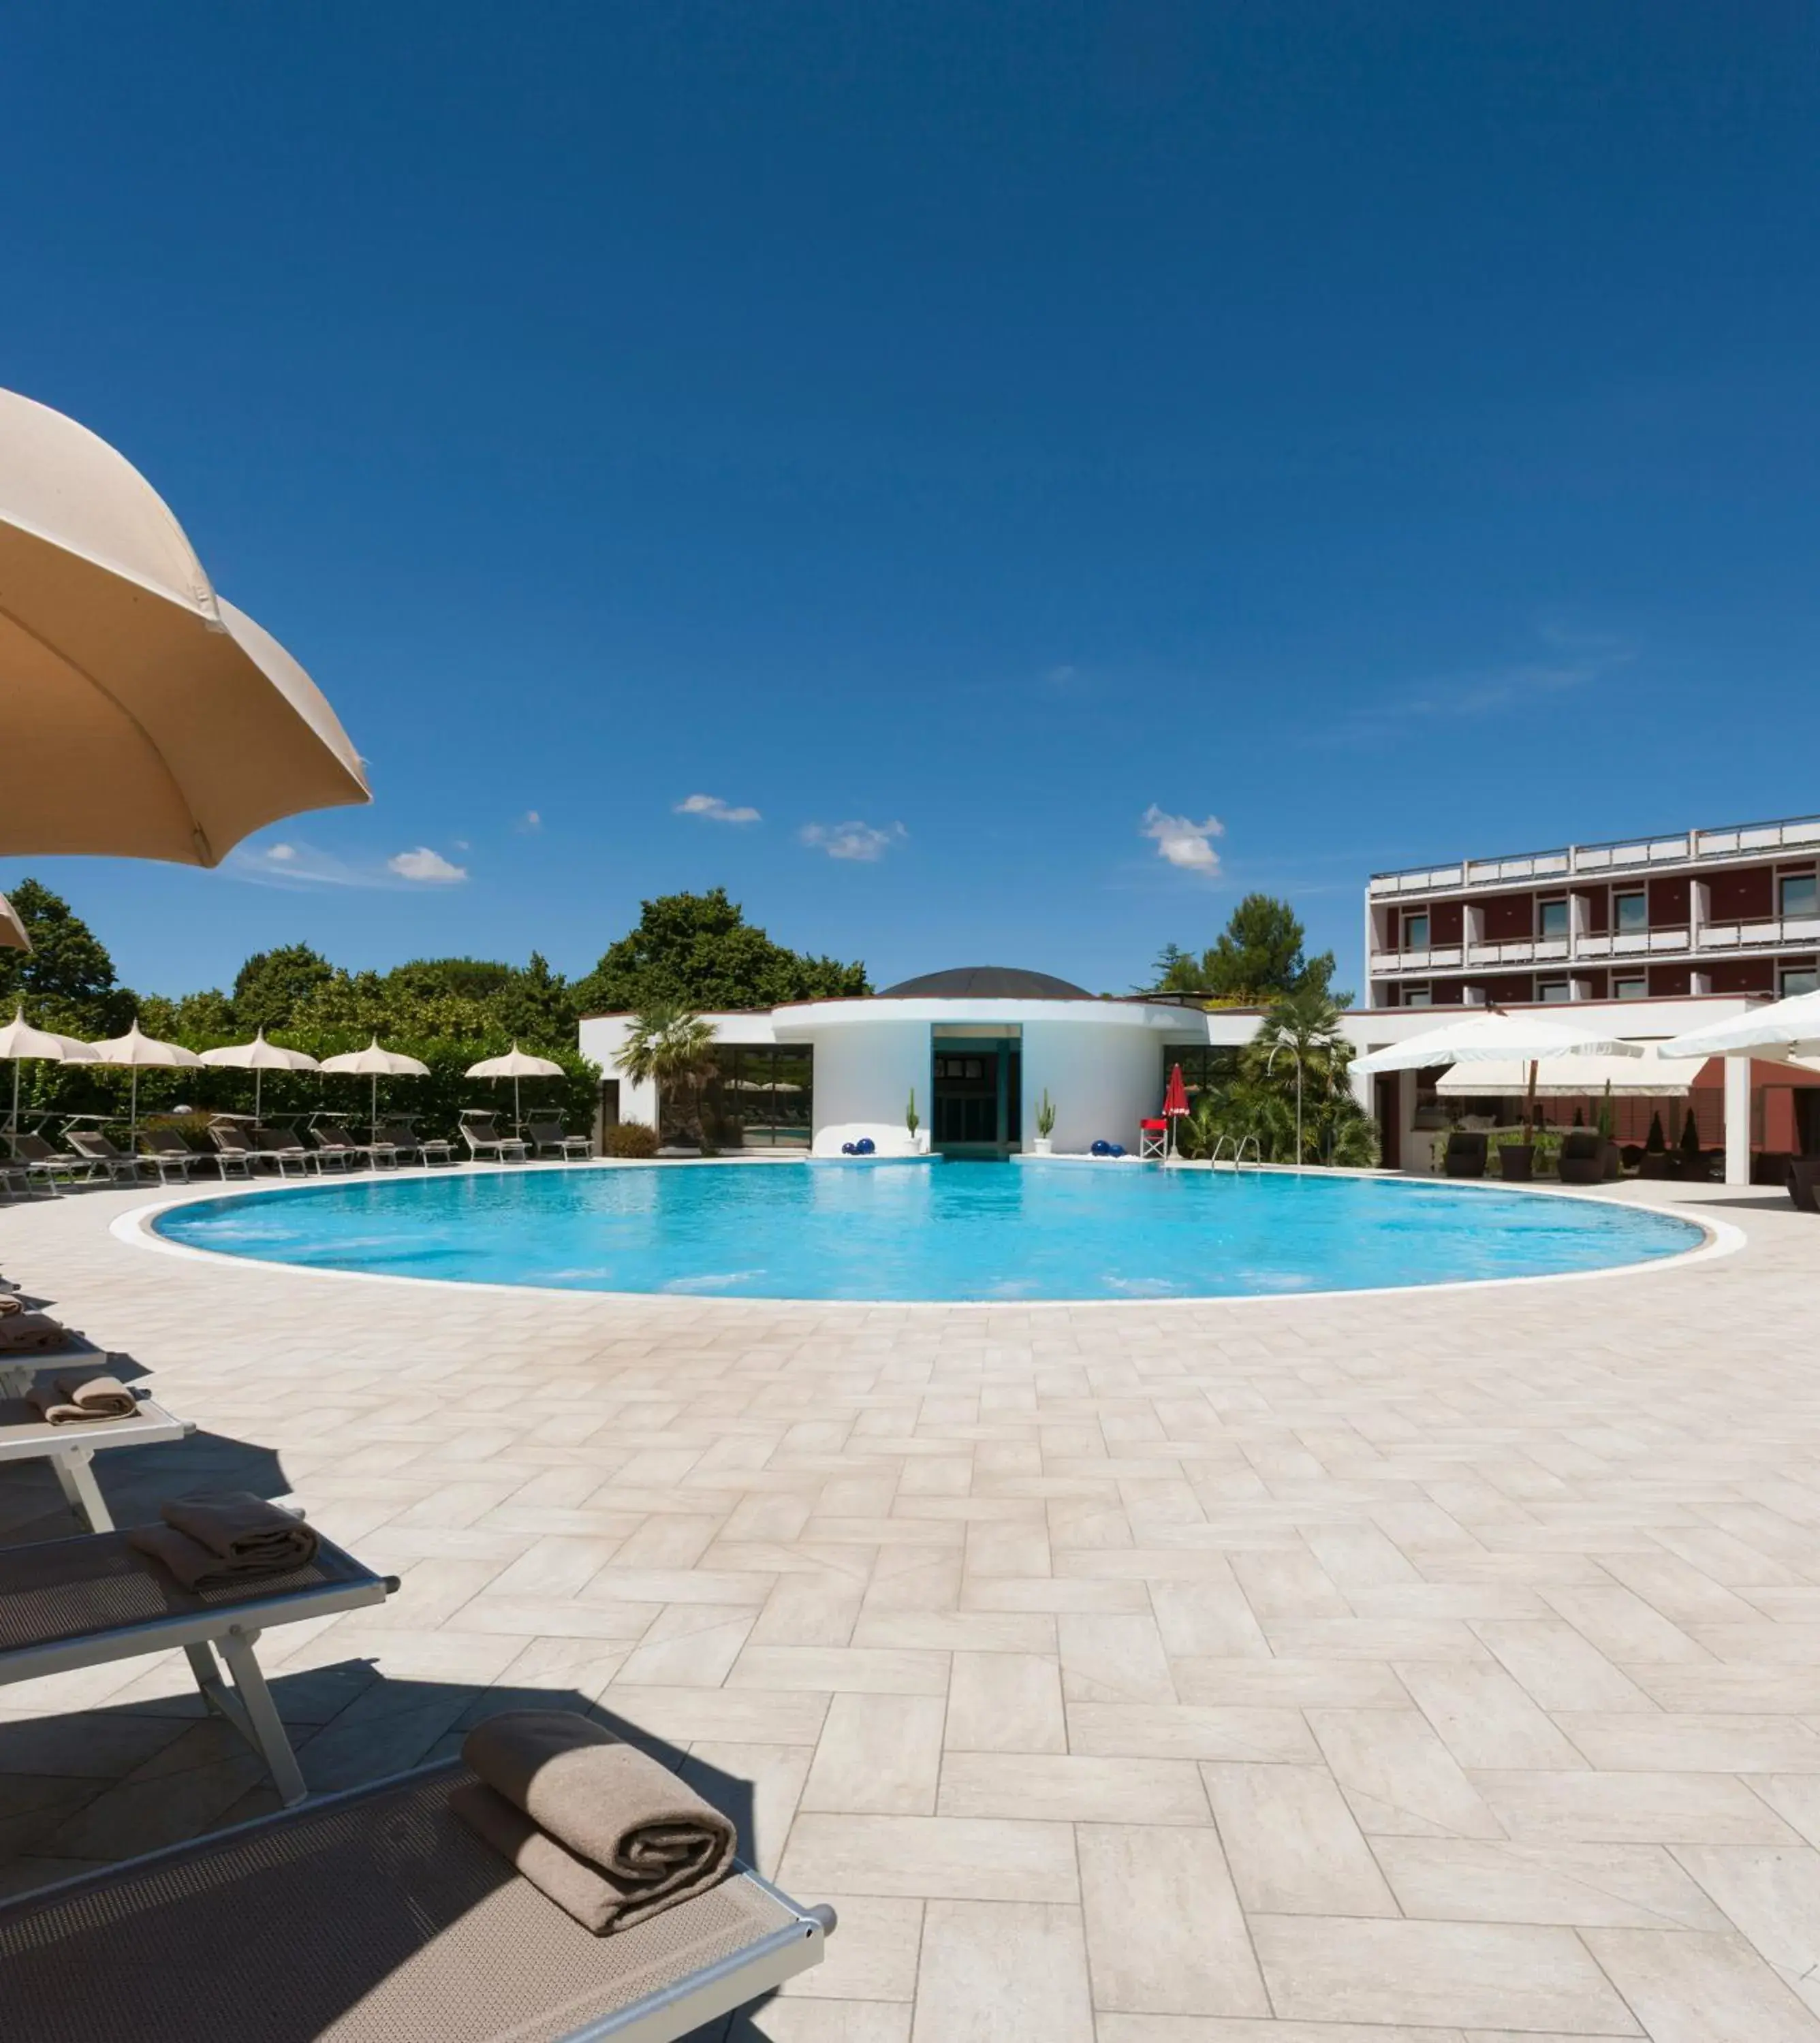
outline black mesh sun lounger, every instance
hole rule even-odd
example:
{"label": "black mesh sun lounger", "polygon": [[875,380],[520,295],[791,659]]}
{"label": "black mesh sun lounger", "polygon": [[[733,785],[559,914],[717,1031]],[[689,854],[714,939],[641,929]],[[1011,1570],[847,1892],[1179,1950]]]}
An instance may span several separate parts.
{"label": "black mesh sun lounger", "polygon": [[[70,1508],[93,1532],[112,1531],[113,1524],[90,1466],[95,1452],[117,1447],[134,1447],[181,1440],[195,1431],[194,1422],[179,1420],[148,1395],[143,1395],[133,1416],[74,1424],[50,1424],[22,1397],[0,1397],[0,1466],[13,1461],[47,1459]],[[52,1355],[43,1359],[48,1365],[68,1366],[68,1358]]]}
{"label": "black mesh sun lounger", "polygon": [[[325,1540],[304,1568],[228,1588],[190,1591],[117,1531],[0,1549],[0,1685],[182,1648],[205,1700],[255,1746],[286,1803],[299,1802],[308,1791],[253,1650],[263,1630],[378,1603],[398,1586],[396,1578],[378,1577]],[[232,1681],[229,1688],[214,1657],[217,1650]]]}
{"label": "black mesh sun lounger", "polygon": [[75,2043],[674,2043],[821,1961],[832,1911],[803,1909],[744,1870],[700,1895],[609,1937],[590,1935],[448,1813],[449,1793],[471,1776],[449,1761],[51,1888],[0,1908],[0,1972],[7,2033]]}

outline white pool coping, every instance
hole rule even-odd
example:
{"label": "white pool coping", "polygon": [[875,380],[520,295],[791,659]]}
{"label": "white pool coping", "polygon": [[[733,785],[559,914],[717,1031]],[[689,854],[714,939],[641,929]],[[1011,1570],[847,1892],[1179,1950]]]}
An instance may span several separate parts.
{"label": "white pool coping", "polygon": [[[456,1173],[444,1165],[301,1182],[293,1180],[187,1188],[131,1208],[109,1223],[109,1234],[132,1247],[209,1265],[335,1282],[428,1287],[443,1291],[600,1298],[645,1305],[655,1301],[698,1311],[703,1307],[810,1307],[870,1312],[896,1309],[922,1313],[1105,1310],[1271,1307],[1358,1299],[1416,1297],[1503,1287],[1664,1276],[1736,1254],[1748,1244],[1745,1232],[1730,1223],[1669,1205],[1625,1201],[1621,1210],[1652,1213],[1699,1229],[1705,1238],[1684,1251],[1591,1270],[1442,1280],[1432,1283],[1230,1294],[1147,1295],[1119,1298],[858,1299],[678,1290],[621,1290],[585,1286],[507,1283],[327,1268],[209,1250],[172,1240],[156,1231],[156,1220],[170,1211],[207,1200],[286,1194],[316,1195],[351,1184],[451,1178]],[[1413,1195],[1442,1189],[1575,1201],[1611,1206],[1599,1193],[1561,1188],[1392,1178],[1376,1171],[1322,1169],[1320,1177],[1357,1177],[1406,1185]],[[612,1169],[739,1167],[738,1159],[601,1159],[585,1163],[459,1166],[464,1174]],[[1093,1163],[1127,1159],[1031,1159],[1032,1163]],[[1270,1166],[1269,1175],[1306,1175],[1292,1166]]]}

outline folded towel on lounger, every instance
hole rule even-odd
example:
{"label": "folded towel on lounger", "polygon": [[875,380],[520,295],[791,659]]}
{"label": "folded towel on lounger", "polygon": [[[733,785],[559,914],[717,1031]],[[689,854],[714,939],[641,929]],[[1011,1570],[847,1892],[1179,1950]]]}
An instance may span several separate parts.
{"label": "folded towel on lounger", "polygon": [[449,1805],[473,1830],[513,1863],[525,1878],[596,1935],[630,1926],[707,1889],[731,1870],[736,1838],[731,1822],[659,1763],[586,1718],[564,1711],[504,1711],[479,1725],[464,1742],[463,1759],[479,1779],[455,1791]]}
{"label": "folded towel on lounger", "polygon": [[17,1315],[25,1310],[22,1301],[16,1293],[0,1292],[0,1317]]}
{"label": "folded towel on lounger", "polygon": [[0,1355],[53,1351],[67,1345],[73,1337],[71,1332],[44,1313],[22,1310],[0,1319]]}
{"label": "folded towel on lounger", "polygon": [[308,1564],[317,1551],[319,1539],[312,1527],[249,1493],[223,1493],[176,1500],[161,1506],[163,1523],[132,1528],[127,1535],[130,1544],[160,1562],[189,1589],[202,1589],[226,1586],[290,1573]]}
{"label": "folded towel on lounger", "polygon": [[83,1379],[67,1377],[56,1378],[54,1386],[34,1386],[26,1393],[28,1401],[52,1425],[95,1422],[136,1416],[139,1407],[132,1395],[118,1380],[107,1375]]}

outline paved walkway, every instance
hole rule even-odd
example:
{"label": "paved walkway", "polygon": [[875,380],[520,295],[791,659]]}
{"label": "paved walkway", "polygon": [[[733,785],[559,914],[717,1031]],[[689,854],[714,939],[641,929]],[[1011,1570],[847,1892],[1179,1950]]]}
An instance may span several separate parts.
{"label": "paved walkway", "polygon": [[[1639,1276],[1343,1302],[974,1312],[447,1292],[179,1261],[110,1238],[126,1194],[0,1210],[0,1267],[155,1374],[160,1397],[206,1429],[190,1444],[109,1457],[102,1480],[124,1520],[179,1487],[232,1482],[298,1498],[325,1532],[405,1581],[386,1609],[269,1635],[263,1654],[314,1787],[355,1783],[453,1748],[464,1725],[509,1697],[579,1698],[646,1738],[738,1813],[760,1865],[843,1918],[824,1968],[720,2037],[812,2043],[1476,2043],[1645,2034],[1662,2043],[1820,2043],[1820,1225],[1767,1194],[1698,1194],[1749,1234],[1738,1255]],[[181,1661],[124,1665],[0,1691],[0,1876],[17,1889],[267,1808],[255,1765],[194,1707]],[[14,1470],[0,1479],[0,1537],[52,1537],[71,1528],[47,1478]]]}

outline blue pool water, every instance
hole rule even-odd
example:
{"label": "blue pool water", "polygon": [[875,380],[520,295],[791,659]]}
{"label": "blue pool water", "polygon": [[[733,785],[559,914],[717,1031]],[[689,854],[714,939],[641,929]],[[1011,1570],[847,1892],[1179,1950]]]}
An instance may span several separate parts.
{"label": "blue pool water", "polygon": [[1190,1171],[1066,1163],[791,1164],[577,1168],[367,1179],[194,1202],[159,1217],[158,1232],[192,1247],[290,1264],[415,1278],[631,1292],[816,1299],[1019,1301],[1161,1298],[1325,1291],[1591,1271],[1677,1255],[1703,1239],[1691,1223],[1600,1202],[1365,1177]]}

